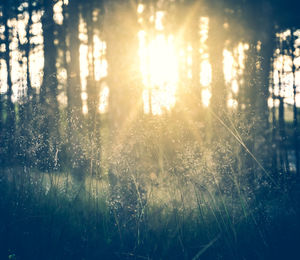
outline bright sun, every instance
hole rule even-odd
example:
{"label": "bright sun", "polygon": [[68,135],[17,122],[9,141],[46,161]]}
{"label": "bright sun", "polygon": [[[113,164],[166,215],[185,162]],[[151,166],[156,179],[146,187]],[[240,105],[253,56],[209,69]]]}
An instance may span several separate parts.
{"label": "bright sun", "polygon": [[[143,94],[144,108],[144,112],[156,115],[161,115],[165,110],[170,111],[175,105],[177,97],[178,99],[179,71],[183,65],[185,67],[188,79],[193,78],[192,71],[192,46],[189,44],[186,48],[178,47],[179,40],[171,34],[166,34],[163,22],[164,12],[159,11],[149,18],[154,22],[155,32],[149,32],[145,30],[140,30],[138,34],[139,42],[140,69],[142,76],[144,88]],[[209,106],[210,96],[211,68],[207,57],[204,57],[201,64],[200,76],[201,80],[198,84],[203,86],[202,93],[202,102],[205,106]],[[207,23],[207,19],[202,19],[202,45],[204,46],[208,30]],[[144,10],[143,5],[139,5],[137,10],[140,15]]]}
{"label": "bright sun", "polygon": [[145,113],[151,113],[157,115],[162,114],[164,110],[170,110],[175,105],[176,97],[176,91],[178,83],[178,59],[174,45],[174,37],[171,35],[167,37],[162,34],[158,34],[152,39],[147,42],[147,36],[145,31],[139,31],[140,49],[139,51],[142,77],[145,88],[143,93],[144,107]]}
{"label": "bright sun", "polygon": [[[140,30],[138,34],[139,42],[140,69],[142,76],[144,88],[143,94],[144,108],[145,113],[160,115],[166,110],[171,110],[180,94],[178,93],[179,77],[179,70],[182,74],[182,67],[186,72],[187,81],[195,77],[192,73],[193,60],[192,57],[193,49],[190,43],[171,34],[167,34],[164,27],[164,11],[159,11],[149,18],[154,23],[155,31]],[[198,84],[201,89],[201,97],[203,106],[208,107],[210,103],[211,95],[212,69],[209,60],[208,48],[207,43],[209,24],[209,19],[206,17],[202,17],[199,21],[199,34],[200,38],[199,45],[200,67]],[[228,96],[228,107],[236,107],[236,102],[232,95],[237,93],[239,84],[238,79],[244,68],[244,51],[248,47],[244,44],[240,43],[233,51],[224,50],[223,55],[224,75],[226,84],[230,90]],[[138,14],[142,14],[144,10],[144,6],[140,4],[137,9]],[[182,41],[187,43],[186,48],[178,47]],[[181,81],[180,85],[182,88],[185,83]]]}
{"label": "bright sun", "polygon": [[[152,30],[148,30],[146,26],[138,32],[139,47],[140,71],[143,83],[143,95],[144,111],[146,114],[161,115],[166,111],[170,111],[175,105],[180,96],[179,85],[181,89],[188,86],[190,81],[194,76],[192,72],[193,62],[193,50],[191,42],[188,42],[177,35],[166,32],[163,21],[165,13],[162,11],[158,11],[150,17],[150,21],[153,25]],[[208,107],[210,103],[211,93],[212,69],[209,61],[208,48],[206,41],[208,36],[209,20],[207,17],[202,17],[199,21],[199,49],[200,63],[199,80],[198,84],[201,89],[201,101],[204,107]],[[86,37],[82,24],[79,36],[82,42],[80,49],[81,80],[82,90],[83,113],[88,114],[86,86],[86,80],[88,73],[88,47],[86,43]],[[224,71],[226,84],[231,85],[233,92],[236,93],[238,88],[237,76],[237,68],[243,68],[243,58],[238,61],[239,67],[230,51],[224,51]],[[97,37],[94,37],[94,45],[95,79],[98,81],[107,75],[107,62],[105,58],[106,52],[106,43]],[[101,84],[100,91],[99,109],[100,113],[106,113],[108,106],[109,87],[105,84]],[[139,22],[143,21],[142,14],[144,10],[144,6],[139,3],[137,11],[140,16]],[[229,96],[228,107],[234,107],[234,99]],[[237,48],[239,60],[243,55],[239,53],[244,47]],[[184,70],[186,81],[179,80]]]}

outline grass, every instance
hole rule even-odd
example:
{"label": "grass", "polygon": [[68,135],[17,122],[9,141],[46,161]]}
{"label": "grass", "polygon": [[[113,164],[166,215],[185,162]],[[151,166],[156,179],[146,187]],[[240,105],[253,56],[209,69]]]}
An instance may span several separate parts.
{"label": "grass", "polygon": [[[90,141],[82,141],[86,162],[94,162],[84,164],[71,174],[71,166],[67,157],[62,154],[59,162],[67,162],[60,167],[61,172],[47,173],[25,167],[0,168],[0,259],[46,259],[194,259],[300,259],[298,250],[300,229],[299,181],[291,175],[271,173],[259,164],[264,158],[257,158],[257,154],[252,154],[244,142],[247,131],[240,133],[237,127],[231,122],[222,122],[220,131],[226,138],[221,137],[218,143],[206,139],[203,127],[190,128],[190,125],[176,124],[176,120],[165,118],[159,122],[148,120],[139,126],[133,125],[120,143],[113,147],[106,136],[101,136],[101,146],[91,138]],[[100,162],[96,151],[102,149]],[[97,178],[97,170],[101,165],[101,173]],[[269,181],[274,178],[277,183]]]}
{"label": "grass", "polygon": [[[169,177],[167,182],[165,176],[157,176],[140,188],[138,180],[133,178],[124,179],[122,185],[111,187],[107,179],[88,181],[83,185],[72,184],[72,176],[64,175],[69,181],[63,182],[62,174],[48,175],[19,168],[1,170],[0,196],[0,259],[297,259],[299,238],[299,212],[289,197],[282,195],[263,200],[255,196],[251,198],[240,187],[228,195],[221,191],[221,184],[214,182],[208,185],[202,186],[193,179],[183,179],[174,175]],[[50,178],[47,182],[50,186],[45,185],[45,178]]]}

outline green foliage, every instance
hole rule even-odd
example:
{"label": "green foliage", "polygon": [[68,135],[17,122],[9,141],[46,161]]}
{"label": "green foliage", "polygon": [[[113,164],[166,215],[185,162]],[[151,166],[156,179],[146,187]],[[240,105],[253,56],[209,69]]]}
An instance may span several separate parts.
{"label": "green foliage", "polygon": [[123,183],[119,191],[114,187],[110,187],[111,182],[106,178],[97,179],[92,177],[84,182],[79,182],[69,174],[57,173],[48,174],[21,168],[1,169],[0,192],[0,209],[2,213],[0,217],[0,254],[3,259],[55,259],[135,259],[143,258],[152,259],[277,259],[294,256],[299,235],[299,224],[297,220],[299,210],[293,202],[294,195],[277,194],[270,197],[251,192],[240,184],[237,173],[228,171],[227,176],[231,176],[233,183],[230,191],[224,190],[222,177],[225,170],[216,173],[216,166],[207,166],[197,176],[188,171],[183,175],[174,173],[170,175],[162,173],[158,175],[144,176],[144,180],[122,177],[128,184]]}

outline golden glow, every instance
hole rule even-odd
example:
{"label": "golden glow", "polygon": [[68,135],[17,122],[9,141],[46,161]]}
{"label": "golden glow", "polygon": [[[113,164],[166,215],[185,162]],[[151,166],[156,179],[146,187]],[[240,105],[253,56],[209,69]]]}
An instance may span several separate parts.
{"label": "golden glow", "polygon": [[204,60],[201,64],[200,81],[201,85],[204,86],[209,86],[211,82],[212,78],[212,72],[211,65],[208,60]]}
{"label": "golden glow", "polygon": [[[145,29],[138,32],[139,44],[140,71],[144,87],[143,92],[144,112],[159,115],[172,109],[176,103],[176,99],[180,98],[179,85],[179,72],[188,83],[180,81],[180,86],[187,87],[193,77],[194,53],[194,42],[189,42],[178,35],[168,34],[165,21],[168,17],[164,11],[152,12],[144,28],[153,27],[149,31]],[[93,52],[87,45],[88,41],[86,24],[81,16],[79,29],[80,47],[80,68],[81,94],[83,113],[88,113],[87,98],[87,78],[89,74],[88,68],[92,59],[94,63],[94,76],[99,98],[98,108],[100,113],[106,113],[108,105],[109,87],[104,82],[107,75],[106,44],[97,34],[93,36],[94,46]],[[11,73],[14,93],[13,100],[15,101],[26,92],[26,59],[20,51],[19,44],[27,44],[26,31],[29,15],[25,12],[23,16],[18,16],[9,20],[12,38],[10,43],[11,53]],[[236,96],[239,91],[245,69],[246,52],[250,47],[248,43],[240,42],[232,50],[224,49],[223,53],[224,77],[229,91],[227,102],[228,106],[233,108],[237,106]],[[42,83],[44,62],[43,47],[43,35],[41,22],[42,12],[33,11],[32,22],[30,30],[31,36],[30,43],[34,44],[30,51],[30,70],[31,84],[38,92]],[[200,70],[199,75],[203,106],[209,106],[211,97],[212,68],[209,59],[207,42],[209,26],[209,17],[200,17],[199,22],[199,64]],[[283,96],[286,103],[293,103],[293,90],[291,86],[293,80],[291,56],[287,55],[281,55],[277,49],[274,61],[274,90],[274,94]],[[67,77],[66,70],[58,67],[57,75],[61,92],[58,100],[66,105],[66,97],[63,86],[67,84]],[[3,59],[0,59],[0,92],[4,93],[8,90],[6,80],[7,76],[6,64]],[[67,0],[58,0],[54,6],[54,19],[57,24],[63,24],[63,3],[68,4]],[[138,3],[137,14],[141,24],[146,22],[145,5]],[[288,30],[278,35],[284,40],[291,34]],[[258,52],[263,47],[260,41],[256,46]],[[0,51],[5,52],[5,44],[0,44]],[[284,87],[279,90],[279,77]],[[4,26],[0,26],[0,34],[4,34]],[[300,59],[295,59],[296,68],[300,63]],[[300,72],[296,72],[296,82],[300,77]],[[300,103],[300,95],[297,93],[297,103]],[[57,60],[61,63],[61,54]],[[279,100],[274,100],[276,105]],[[299,47],[295,50],[299,52]]]}
{"label": "golden glow", "polygon": [[158,115],[162,114],[163,110],[170,110],[175,105],[176,99],[176,92],[178,81],[178,58],[176,54],[174,39],[173,35],[166,36],[160,33],[155,36],[154,39],[150,39],[149,43],[146,42],[147,36],[146,31],[140,31],[138,35],[140,40],[140,47],[139,51],[140,59],[140,68],[145,88],[143,95],[145,113],[150,113],[151,110],[154,115]]}
{"label": "golden glow", "polygon": [[86,92],[82,92],[81,94],[81,98],[83,101],[87,100],[88,97]]}
{"label": "golden glow", "polygon": [[140,15],[144,10],[144,8],[145,8],[143,4],[138,4],[137,11]]}
{"label": "golden glow", "polygon": [[[279,49],[276,50],[276,56],[273,63],[274,70],[273,74],[274,88],[269,90],[276,96],[280,96],[284,98],[285,103],[290,104],[294,104],[294,96],[292,84],[293,84],[294,78],[292,70],[293,62],[291,56],[285,54],[281,54]],[[289,30],[276,34],[282,41],[291,35],[291,31]],[[300,77],[300,71],[296,70],[295,75],[295,80],[297,87]],[[295,57],[294,64],[296,68],[300,66],[300,59]],[[300,101],[300,94],[296,92],[296,103],[299,107]],[[269,106],[271,104],[275,106],[279,106],[278,105],[279,100],[275,100],[274,104],[271,102],[269,102]],[[295,32],[295,36],[296,35],[300,36],[300,32],[299,30]],[[299,52],[299,48],[297,48],[295,52]],[[299,47],[299,42],[298,44],[296,40],[296,43]]]}
{"label": "golden glow", "polygon": [[83,43],[80,44],[79,51],[80,71],[81,91],[82,109],[82,113],[86,115],[88,112],[88,107],[87,102],[88,96],[86,92],[87,90],[87,78],[89,73],[88,68],[88,45],[86,44],[87,40],[87,36],[85,33],[85,24],[84,24],[82,19],[80,19],[79,30],[79,38]]}
{"label": "golden glow", "polygon": [[205,107],[208,107],[210,103],[211,93],[208,89],[204,89],[202,92],[202,102]]}
{"label": "golden glow", "polygon": [[163,31],[164,29],[163,20],[165,13],[162,11],[158,11],[157,13],[156,11],[155,27],[158,31]]}
{"label": "golden glow", "polygon": [[232,98],[229,98],[227,103],[228,107],[235,108],[237,108],[238,104],[237,100]]}
{"label": "golden glow", "polygon": [[98,35],[93,35],[93,52],[89,51],[89,47],[87,43],[88,39],[86,30],[86,26],[83,20],[80,18],[79,31],[79,38],[82,42],[79,49],[80,69],[81,90],[82,110],[83,114],[88,114],[88,108],[87,101],[88,97],[87,88],[87,79],[89,75],[89,61],[94,60],[94,75],[96,83],[95,87],[98,89],[100,98],[99,97],[99,101],[98,108],[100,113],[104,113],[107,112],[109,90],[107,86],[103,87],[103,83],[99,82],[107,76],[107,61],[105,56],[106,54],[106,42],[101,40]]}
{"label": "golden glow", "polygon": [[79,57],[80,61],[80,69],[81,87],[82,91],[86,91],[87,82],[88,70],[88,46],[85,44],[80,44],[79,53],[80,53]]}
{"label": "golden glow", "polygon": [[[193,61],[193,48],[191,43],[187,43],[186,47],[177,50],[173,35],[167,37],[164,31],[164,23],[163,25],[164,12],[159,12],[149,19],[155,24],[156,33],[149,35],[147,31],[142,30],[138,33],[140,48],[139,47],[140,65],[144,88],[143,97],[145,113],[151,113],[155,115],[160,115],[165,110],[170,110],[175,104],[178,97],[176,92],[179,81],[179,72],[178,68],[184,68],[187,79],[192,79],[193,75],[192,71]],[[209,60],[208,47],[206,43],[208,37],[209,21],[208,17],[202,17],[199,21],[200,28],[199,32],[200,40],[200,46],[199,50],[200,60],[200,83],[202,87],[202,104],[207,107],[210,103],[211,95],[212,69]],[[231,87],[231,92],[237,94],[239,87],[238,76],[242,74],[244,69],[244,61],[245,57],[244,52],[249,46],[243,43],[239,43],[234,52],[224,49],[223,54],[223,66],[225,83]],[[232,97],[227,104],[231,107],[236,107],[236,102]],[[138,7],[141,11],[143,7]]]}
{"label": "golden glow", "polygon": [[223,53],[224,61],[223,59],[224,67],[224,73],[225,83],[230,83],[235,75],[234,64],[234,58],[231,52],[225,49],[224,49]]}
{"label": "golden glow", "polygon": [[239,89],[238,83],[236,79],[235,78],[232,82],[232,92],[235,94],[237,94]]}
{"label": "golden glow", "polygon": [[8,88],[7,83],[7,72],[6,65],[5,61],[1,59],[0,62],[0,92],[1,94],[6,92]]}
{"label": "golden glow", "polygon": [[87,104],[83,104],[82,109],[82,113],[86,115],[88,112],[88,108]]}
{"label": "golden glow", "polygon": [[98,81],[107,76],[107,66],[108,68],[106,57],[105,59],[106,49],[106,42],[101,40],[97,35],[94,35],[94,54],[93,52],[94,60],[94,66],[95,76],[95,80]]}
{"label": "golden glow", "polygon": [[101,90],[100,95],[100,99],[99,104],[100,102],[99,109],[100,113],[104,113],[107,112],[108,108],[109,91],[109,89],[107,85],[104,85]]}
{"label": "golden glow", "polygon": [[57,1],[53,7],[54,14],[53,17],[54,20],[57,24],[62,25],[63,23],[63,6],[64,2],[62,0],[58,0],[60,1]]}
{"label": "golden glow", "polygon": [[200,47],[199,51],[200,57],[200,83],[202,87],[201,95],[202,101],[203,106],[208,107],[210,103],[211,93],[210,84],[211,86],[212,76],[212,70],[210,62],[209,63],[208,47],[207,43],[209,26],[209,18],[207,17],[201,17],[199,22],[200,24]]}
{"label": "golden glow", "polygon": [[240,42],[233,50],[233,52],[230,51],[226,49],[224,49],[223,54],[224,72],[225,82],[229,87],[231,91],[229,94],[229,97],[227,101],[227,106],[233,108],[237,108],[237,100],[232,97],[237,94],[239,90],[239,84],[242,83],[240,79],[242,76],[244,72],[245,66],[245,52],[249,47],[248,43],[244,43]]}
{"label": "golden glow", "polygon": [[[154,30],[150,32],[143,30],[138,31],[139,45],[140,70],[144,87],[143,93],[144,109],[145,113],[151,113],[155,115],[159,115],[166,111],[171,110],[180,94],[178,91],[179,77],[179,69],[184,68],[186,79],[193,79],[193,46],[191,42],[187,43],[177,35],[167,34],[164,22],[165,18],[165,12],[159,11],[150,17]],[[106,44],[98,35],[94,35],[93,39],[94,43],[94,49],[92,54],[87,44],[87,30],[86,25],[81,16],[79,28],[79,36],[81,43],[79,52],[80,54],[80,68],[81,94],[83,113],[88,113],[88,109],[87,102],[88,96],[86,87],[87,83],[89,61],[93,60],[96,85],[99,91],[99,102],[98,107],[100,113],[106,113],[108,105],[109,87],[103,82],[107,75]],[[212,78],[212,72],[211,65],[209,61],[207,41],[208,35],[209,19],[206,17],[201,17],[199,21],[199,31],[200,81],[202,96],[202,102],[204,106],[209,106],[211,95],[210,87]],[[42,13],[34,13],[32,18],[33,22],[31,29],[32,36],[30,41],[38,45],[30,51],[30,70],[33,88],[34,87],[38,90],[42,83],[43,57],[43,45],[42,29],[40,21]],[[232,92],[236,94],[239,88],[240,80],[237,79],[237,75],[240,75],[244,69],[244,61],[245,57],[244,52],[249,46],[241,42],[232,54],[229,50],[224,50],[224,71],[226,83],[232,86]],[[18,82],[14,87],[15,93],[22,93],[22,89],[26,83],[26,79],[20,75],[25,75],[26,67],[20,65],[17,39],[14,39],[11,44],[12,52],[12,62],[13,64],[12,75],[13,82]],[[29,15],[25,15],[23,19],[15,19],[10,21],[12,27],[18,31],[21,43],[25,43],[26,39],[25,28]],[[63,23],[62,10],[62,4],[67,1],[58,0],[54,7],[55,22],[59,24]],[[7,84],[5,84],[6,74],[5,64],[2,60],[1,79],[1,91],[5,93]],[[61,86],[65,85],[67,77],[66,71],[58,69],[58,79]],[[144,15],[145,6],[140,3],[137,7],[137,13]],[[65,96],[59,96],[60,103],[65,103]],[[235,102],[228,101],[229,106]],[[178,44],[182,41],[185,45]]]}

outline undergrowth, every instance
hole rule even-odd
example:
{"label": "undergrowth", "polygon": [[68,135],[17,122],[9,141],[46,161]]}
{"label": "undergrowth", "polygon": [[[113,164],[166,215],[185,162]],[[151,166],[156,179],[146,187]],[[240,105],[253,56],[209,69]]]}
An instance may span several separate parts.
{"label": "undergrowth", "polygon": [[173,174],[166,183],[166,178],[152,174],[143,189],[139,187],[138,180],[133,177],[127,179],[127,183],[122,185],[117,189],[109,184],[108,177],[100,179],[92,178],[81,183],[74,183],[72,176],[66,175],[64,180],[61,173],[46,174],[23,168],[1,169],[0,190],[0,259],[7,259],[207,259],[297,259],[299,238],[299,213],[288,195],[278,195],[262,199],[244,191],[236,184],[230,193],[222,190],[221,184],[216,181],[209,183],[197,183],[196,179],[179,177]]}

